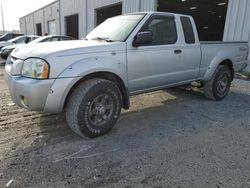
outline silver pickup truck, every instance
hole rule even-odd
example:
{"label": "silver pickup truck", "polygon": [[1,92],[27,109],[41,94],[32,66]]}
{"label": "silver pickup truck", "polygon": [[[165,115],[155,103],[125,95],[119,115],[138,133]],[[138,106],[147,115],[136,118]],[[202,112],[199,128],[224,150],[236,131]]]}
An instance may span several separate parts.
{"label": "silver pickup truck", "polygon": [[122,108],[128,109],[130,105],[129,97],[138,94],[191,83],[197,81],[204,89],[205,96],[213,100],[221,100],[228,94],[235,72],[246,68],[249,49],[248,42],[208,42],[200,43],[193,18],[189,16],[169,13],[152,12],[128,14],[108,19],[94,30],[82,40],[78,41],[56,42],[30,45],[19,49],[15,49],[6,63],[6,77],[13,101],[19,106],[31,110],[47,113],[58,113],[65,112],[68,125],[80,136],[86,135],[90,137],[100,136],[111,130],[119,117]]}

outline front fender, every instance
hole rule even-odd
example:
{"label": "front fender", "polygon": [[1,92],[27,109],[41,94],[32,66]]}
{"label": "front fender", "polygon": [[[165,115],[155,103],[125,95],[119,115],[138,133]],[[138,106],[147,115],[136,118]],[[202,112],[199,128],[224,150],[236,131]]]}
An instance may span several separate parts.
{"label": "front fender", "polygon": [[126,86],[127,84],[127,69],[126,64],[125,62],[117,61],[117,60],[105,57],[97,57],[95,58],[90,58],[79,61],[72,64],[65,69],[58,77],[59,78],[73,78],[78,77],[83,78],[83,77],[92,73],[99,72],[109,72],[115,74],[120,77],[123,81]]}
{"label": "front fender", "polygon": [[90,58],[74,63],[66,68],[58,77],[53,84],[48,95],[45,107],[44,112],[54,113],[58,113],[62,112],[64,107],[65,101],[72,87],[80,80],[86,76],[93,73],[102,72],[107,72],[112,73],[120,77],[124,83],[125,87],[129,86],[128,85],[126,74],[127,73],[126,66],[126,65],[120,62],[107,58]]}

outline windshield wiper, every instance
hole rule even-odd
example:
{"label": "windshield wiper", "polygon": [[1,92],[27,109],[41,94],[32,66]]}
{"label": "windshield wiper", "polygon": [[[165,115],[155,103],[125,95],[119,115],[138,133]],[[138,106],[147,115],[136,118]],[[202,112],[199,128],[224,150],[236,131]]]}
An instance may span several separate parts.
{"label": "windshield wiper", "polygon": [[92,40],[96,40],[110,42],[114,42],[114,41],[107,37],[95,37],[97,38],[92,38]]}

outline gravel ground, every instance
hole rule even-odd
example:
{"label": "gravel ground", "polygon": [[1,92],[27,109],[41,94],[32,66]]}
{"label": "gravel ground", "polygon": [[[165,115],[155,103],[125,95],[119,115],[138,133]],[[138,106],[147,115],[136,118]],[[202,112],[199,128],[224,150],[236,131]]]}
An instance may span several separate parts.
{"label": "gravel ground", "polygon": [[231,92],[225,100],[218,102],[209,101],[198,91],[186,90],[177,88],[138,96],[132,98],[132,109],[123,112],[116,127],[107,135],[96,139],[81,138],[74,134],[66,125],[64,115],[52,115],[26,111],[12,104],[3,75],[3,67],[0,67],[0,187],[5,187],[8,182],[11,187],[60,187],[82,187],[87,188],[110,187],[129,187],[182,188],[186,187],[199,188],[211,187],[220,188],[228,187],[237,188],[250,188],[250,82],[241,80],[235,80]]}

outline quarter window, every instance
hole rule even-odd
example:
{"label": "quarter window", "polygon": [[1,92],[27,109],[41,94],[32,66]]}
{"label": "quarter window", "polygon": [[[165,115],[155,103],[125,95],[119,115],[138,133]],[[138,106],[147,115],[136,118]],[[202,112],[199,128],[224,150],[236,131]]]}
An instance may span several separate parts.
{"label": "quarter window", "polygon": [[143,31],[148,31],[152,32],[152,34],[153,38],[152,45],[160,45],[175,44],[177,40],[177,33],[175,21],[174,17],[169,17],[159,16],[161,17],[156,17],[151,20],[143,29]]}
{"label": "quarter window", "polygon": [[195,42],[195,37],[193,27],[191,22],[189,18],[187,17],[181,17],[181,20],[184,34],[185,38],[185,42],[188,44],[194,44]]}

